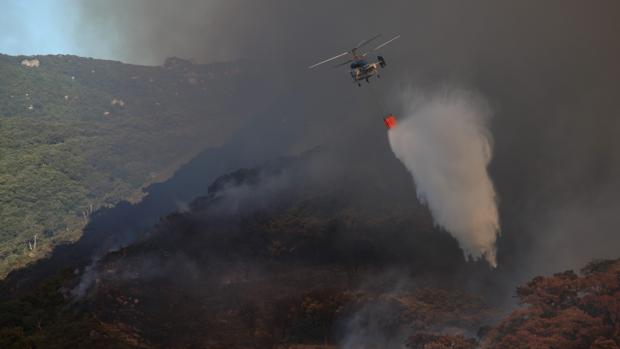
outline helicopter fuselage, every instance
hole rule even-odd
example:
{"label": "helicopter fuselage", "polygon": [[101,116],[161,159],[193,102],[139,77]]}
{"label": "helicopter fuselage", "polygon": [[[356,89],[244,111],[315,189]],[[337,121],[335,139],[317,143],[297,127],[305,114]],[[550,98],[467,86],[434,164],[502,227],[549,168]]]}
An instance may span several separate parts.
{"label": "helicopter fuselage", "polygon": [[360,59],[353,62],[350,67],[351,69],[350,74],[355,83],[360,84],[360,81],[365,80],[367,83],[371,77],[377,75],[375,76],[379,77],[379,69],[385,67],[385,60],[379,56],[377,62],[368,62],[365,60]]}

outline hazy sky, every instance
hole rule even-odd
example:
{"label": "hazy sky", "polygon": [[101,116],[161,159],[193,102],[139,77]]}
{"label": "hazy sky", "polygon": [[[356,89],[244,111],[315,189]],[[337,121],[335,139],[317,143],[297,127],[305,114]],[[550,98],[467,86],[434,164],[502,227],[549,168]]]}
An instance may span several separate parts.
{"label": "hazy sky", "polygon": [[3,0],[0,15],[0,53],[15,55],[25,54],[70,53],[83,55],[88,54],[87,50],[81,50],[73,41],[73,32],[76,28],[78,12],[73,6],[68,6],[65,0]]}

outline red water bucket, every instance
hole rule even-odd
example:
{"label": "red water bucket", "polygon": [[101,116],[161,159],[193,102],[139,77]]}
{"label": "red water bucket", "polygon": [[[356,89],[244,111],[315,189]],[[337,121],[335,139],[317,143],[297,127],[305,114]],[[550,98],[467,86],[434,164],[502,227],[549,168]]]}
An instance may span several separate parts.
{"label": "red water bucket", "polygon": [[396,127],[397,123],[396,119],[393,115],[389,114],[383,120],[388,130],[393,128]]}

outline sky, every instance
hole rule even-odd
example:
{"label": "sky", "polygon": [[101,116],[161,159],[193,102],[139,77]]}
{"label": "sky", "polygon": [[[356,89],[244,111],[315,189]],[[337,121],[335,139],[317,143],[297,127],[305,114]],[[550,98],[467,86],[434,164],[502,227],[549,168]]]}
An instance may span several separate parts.
{"label": "sky", "polygon": [[2,6],[3,10],[0,14],[0,53],[12,55],[57,54],[61,53],[66,54],[87,55],[89,51],[81,48],[75,44],[73,33],[77,28],[78,11],[72,6],[67,6],[67,2],[63,0],[2,0]]}

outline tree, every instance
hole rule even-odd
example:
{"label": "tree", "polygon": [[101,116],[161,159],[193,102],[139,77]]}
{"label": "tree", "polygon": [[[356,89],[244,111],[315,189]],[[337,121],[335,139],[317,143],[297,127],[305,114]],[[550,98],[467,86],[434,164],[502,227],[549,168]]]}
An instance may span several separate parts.
{"label": "tree", "polygon": [[537,277],[525,285],[517,289],[517,294],[521,302],[527,306],[515,311],[487,334],[482,344],[482,348],[549,348],[576,349],[584,348],[597,349],[618,348],[620,341],[620,260],[593,262],[583,269],[580,276],[571,271],[556,274],[550,277]]}

